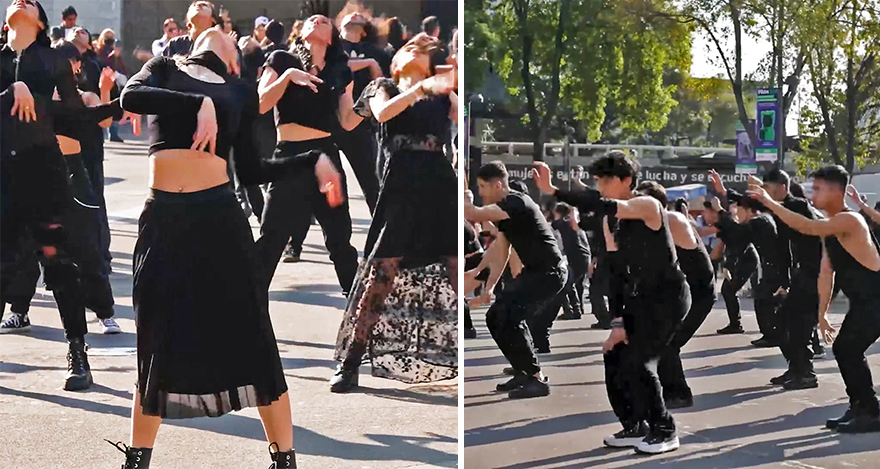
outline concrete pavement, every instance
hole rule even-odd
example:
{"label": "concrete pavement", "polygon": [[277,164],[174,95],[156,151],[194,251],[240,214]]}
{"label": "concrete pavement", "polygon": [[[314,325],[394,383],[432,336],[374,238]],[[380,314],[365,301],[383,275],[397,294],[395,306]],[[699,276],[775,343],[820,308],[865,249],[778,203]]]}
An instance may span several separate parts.
{"label": "concrete pavement", "polygon": [[[128,441],[130,405],[136,376],[134,355],[135,339],[131,302],[131,255],[137,234],[137,219],[147,193],[148,158],[144,143],[107,144],[106,190],[112,236],[113,270],[112,282],[117,303],[116,314],[124,334],[104,337],[92,312],[88,312],[90,360],[96,385],[84,392],[64,392],[60,387],[66,368],[66,345],[53,297],[40,287],[31,309],[32,332],[0,336],[0,468],[119,468],[124,456],[102,439]],[[346,395],[330,394],[327,381],[336,367],[331,357],[344,302],[318,226],[313,226],[305,242],[302,264],[280,264],[272,285],[270,311],[290,391],[299,468],[380,468],[455,467],[457,459],[458,399],[456,381],[414,386],[371,377],[367,367],[362,368],[361,391]],[[160,429],[151,467],[157,469],[188,468],[263,468],[269,465],[267,446],[256,408],[216,418],[168,421]],[[362,249],[370,221],[368,208],[348,167],[355,247]]]}
{"label": "concrete pavement", "polygon": [[[829,346],[827,359],[814,361],[820,384],[816,390],[786,391],[768,384],[769,379],[784,372],[785,362],[778,349],[754,349],[748,342],[759,336],[751,301],[744,300],[744,335],[720,336],[713,332],[727,323],[723,301],[719,301],[704,325],[683,351],[684,368],[696,400],[693,408],[671,411],[680,427],[681,449],[661,456],[636,456],[632,450],[612,450],[603,447],[602,438],[621,429],[611,410],[606,393],[601,345],[609,332],[588,329],[595,320],[591,315],[576,321],[556,321],[551,338],[552,353],[540,356],[543,371],[550,379],[552,396],[513,402],[493,388],[504,379],[500,372],[507,365],[485,328],[485,309],[472,313],[479,338],[465,341],[465,369],[464,456],[467,469],[499,468],[503,469],[646,468],[675,467],[691,469],[726,468],[880,468],[880,440],[877,435],[839,435],[823,428],[825,419],[842,415],[847,405],[843,383]],[[880,375],[880,345],[874,344],[867,353],[875,378]],[[846,307],[845,299],[835,302],[831,322],[839,325]]]}

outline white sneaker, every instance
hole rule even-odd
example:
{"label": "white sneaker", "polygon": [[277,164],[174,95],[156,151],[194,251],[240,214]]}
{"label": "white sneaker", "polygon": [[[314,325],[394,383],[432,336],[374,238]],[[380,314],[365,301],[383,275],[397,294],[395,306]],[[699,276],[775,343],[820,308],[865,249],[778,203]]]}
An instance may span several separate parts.
{"label": "white sneaker", "polygon": [[123,333],[120,327],[112,317],[107,319],[103,319],[99,321],[102,325],[102,334],[107,335],[111,335]]}
{"label": "white sneaker", "polygon": [[651,454],[660,454],[678,449],[680,445],[678,437],[674,435],[666,437],[657,435],[649,435],[635,447],[635,450],[640,453]]}

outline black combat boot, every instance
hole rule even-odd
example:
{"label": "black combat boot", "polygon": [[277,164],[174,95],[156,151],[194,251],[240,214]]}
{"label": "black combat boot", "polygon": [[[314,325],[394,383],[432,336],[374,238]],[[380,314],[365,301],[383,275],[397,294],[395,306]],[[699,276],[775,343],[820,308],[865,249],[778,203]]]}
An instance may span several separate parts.
{"label": "black combat boot", "polygon": [[75,338],[69,340],[69,349],[67,357],[68,363],[68,371],[65,377],[65,381],[63,389],[69,391],[78,391],[87,389],[94,383],[91,374],[86,352],[86,346],[83,338]]}
{"label": "black combat boot", "polygon": [[295,450],[293,449],[286,452],[282,452],[278,451],[278,444],[273,442],[269,446],[270,456],[273,462],[268,469],[296,469]]}
{"label": "black combat boot", "polygon": [[121,467],[121,469],[148,469],[151,458],[152,448],[133,448],[126,445],[121,442],[114,443],[109,440],[104,440],[106,441],[114,446],[126,455],[126,461]]}

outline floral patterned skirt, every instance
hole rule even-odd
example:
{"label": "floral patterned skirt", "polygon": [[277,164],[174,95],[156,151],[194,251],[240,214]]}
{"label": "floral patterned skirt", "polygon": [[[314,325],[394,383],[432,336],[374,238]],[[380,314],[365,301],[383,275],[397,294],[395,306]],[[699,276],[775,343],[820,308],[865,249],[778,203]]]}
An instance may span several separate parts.
{"label": "floral patterned skirt", "polygon": [[457,180],[451,167],[444,159],[442,153],[409,151],[391,156],[367,240],[367,257],[361,264],[338,334],[335,359],[354,365],[365,355],[370,359],[374,376],[389,378],[409,383],[423,383],[455,378],[457,374],[458,316],[457,273],[457,242],[459,227],[457,220]]}

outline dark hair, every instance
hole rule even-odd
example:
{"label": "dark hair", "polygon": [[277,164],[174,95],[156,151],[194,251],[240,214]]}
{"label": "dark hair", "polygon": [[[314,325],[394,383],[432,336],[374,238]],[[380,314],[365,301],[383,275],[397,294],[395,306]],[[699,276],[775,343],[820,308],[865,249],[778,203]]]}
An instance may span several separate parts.
{"label": "dark hair", "polygon": [[806,196],[803,187],[800,183],[791,180],[789,190],[792,195],[799,198],[806,198]]}
{"label": "dark hair", "polygon": [[704,210],[705,209],[707,209],[714,210],[711,202],[707,200],[706,199],[703,203]]}
{"label": "dark hair", "polygon": [[440,25],[438,18],[435,16],[428,16],[422,21],[421,28],[423,32],[430,34],[436,30]]}
{"label": "dark hair", "polygon": [[173,24],[177,27],[179,27],[176,20],[173,18],[168,18],[164,20],[163,25],[163,32],[169,25]]}
{"label": "dark hair", "polygon": [[874,208],[876,210],[880,210],[880,201],[879,201],[875,203]]}
{"label": "dark hair", "polygon": [[630,187],[635,188],[638,183],[638,173],[640,166],[637,162],[629,157],[623,152],[619,150],[613,150],[608,153],[598,158],[589,166],[588,171],[593,177],[616,177],[622,180],[628,177],[632,178]]}
{"label": "dark hair", "polygon": [[273,44],[278,45],[282,45],[284,40],[284,27],[282,22],[274,20],[271,20],[267,25],[265,31],[266,36]]}
{"label": "dark hair", "polygon": [[62,17],[62,19],[67,18],[71,16],[78,16],[77,12],[73,6],[72,5],[63,9],[61,13]]}
{"label": "dark hair", "polygon": [[62,41],[54,47],[60,57],[69,60],[81,61],[81,55],[75,45],[70,42]]}
{"label": "dark hair", "polygon": [[788,189],[790,185],[790,177],[785,171],[778,168],[773,168],[764,176],[763,183],[772,183],[779,184]]}
{"label": "dark hair", "polygon": [[388,20],[387,25],[388,25],[387,42],[393,47],[395,51],[401,48],[405,44],[404,35],[404,27],[400,20],[396,17],[393,17]]}
{"label": "dark hair", "polygon": [[506,183],[508,182],[509,174],[505,165],[500,161],[492,161],[481,166],[477,174],[478,179],[481,179],[485,181],[501,180]]}
{"label": "dark hair", "polygon": [[518,179],[508,180],[508,185],[510,189],[524,194],[528,194],[528,188],[524,181]]}
{"label": "dark hair", "polygon": [[756,212],[760,211],[762,209],[762,205],[756,200],[752,198],[747,196],[743,196],[738,202],[738,206]]}
{"label": "dark hair", "polygon": [[688,200],[683,197],[678,197],[673,203],[675,211],[681,212],[686,211],[689,207]]}
{"label": "dark hair", "polygon": [[190,5],[191,7],[199,3],[206,3],[211,9],[211,16],[214,22],[214,26],[224,24],[220,17],[220,12],[214,4],[213,2],[206,0],[193,0]]}
{"label": "dark hair", "polygon": [[826,166],[812,173],[811,176],[814,179],[821,180],[837,184],[841,189],[845,191],[848,183],[850,175],[846,169],[839,165],[832,165],[830,166]]}
{"label": "dark hair", "polygon": [[571,212],[571,206],[565,203],[557,203],[553,209],[554,212],[558,214],[562,217],[566,217],[570,216]]}
{"label": "dark hair", "polygon": [[375,45],[378,39],[379,33],[378,28],[373,22],[368,22],[362,26],[364,32],[364,36],[360,41],[366,44]]}
{"label": "dark hair", "polygon": [[637,186],[637,191],[654,198],[660,202],[663,208],[666,208],[668,204],[668,198],[664,187],[654,181],[644,181]]}

